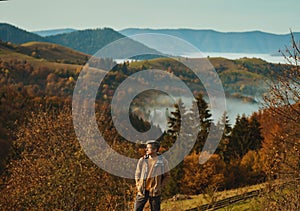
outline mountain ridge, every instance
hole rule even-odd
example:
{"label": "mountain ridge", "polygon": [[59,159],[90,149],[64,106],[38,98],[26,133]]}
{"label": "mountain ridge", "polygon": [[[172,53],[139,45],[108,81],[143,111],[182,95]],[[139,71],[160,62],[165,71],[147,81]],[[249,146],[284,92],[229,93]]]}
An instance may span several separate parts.
{"label": "mountain ridge", "polygon": [[[86,54],[93,55],[99,50],[111,43],[115,41],[126,37],[113,29],[108,27],[102,28],[79,30],[73,31],[69,33],[58,34],[50,36],[42,37],[36,34],[27,31],[6,23],[0,23],[0,39],[4,42],[10,42],[16,44],[20,44],[37,41],[38,42],[45,42],[58,44]],[[133,51],[136,49],[143,49],[143,51],[148,52],[155,54],[160,53],[140,43],[130,39],[126,39],[126,45],[131,47],[131,49],[125,47],[121,50],[126,53],[127,52]]]}
{"label": "mountain ridge", "polygon": [[[117,31],[111,28],[106,27],[102,28],[80,30],[76,30],[64,33],[60,33],[59,30],[65,30],[63,29],[57,29],[58,34],[43,37],[6,23],[0,23],[0,40],[17,44],[35,41],[42,42],[47,42],[59,44],[90,55],[95,54],[97,51],[113,41],[127,37],[131,38],[130,36],[142,33],[160,33],[177,37],[177,38],[185,40],[197,48],[202,52],[233,53],[254,53],[276,55],[280,49],[285,49],[290,42],[291,37],[290,34],[274,34],[257,30],[242,32],[221,32],[211,29],[191,29],[187,28],[175,29],[162,29],[140,28],[130,28]],[[296,41],[300,40],[300,32],[293,32]],[[139,43],[135,47],[140,47],[144,44]],[[164,43],[159,43],[159,45],[164,45]],[[49,31],[55,31],[54,29]]]}
{"label": "mountain ridge", "polygon": [[124,38],[125,36],[117,32],[110,28],[99,28],[95,29],[90,29],[74,31],[66,34],[61,34],[49,36],[44,37],[51,42],[59,44],[67,47],[72,48],[78,51],[89,54],[94,54],[100,49],[106,45],[116,40]]}
{"label": "mountain ridge", "polygon": [[20,44],[33,41],[45,42],[48,41],[44,38],[40,36],[10,24],[6,23],[0,23],[0,40],[4,41],[5,42],[11,42],[15,44]]}
{"label": "mountain ridge", "polygon": [[[244,32],[220,32],[215,30],[207,29],[173,29],[154,29],[146,28],[142,29],[138,28],[127,28],[129,29],[124,29],[118,32],[126,36],[132,36],[143,33],[160,33],[175,36],[189,42],[203,52],[216,52],[239,53],[255,53],[276,54],[279,49],[283,49],[290,41],[290,34],[274,34],[257,30]],[[297,40],[300,39],[300,33],[295,31],[294,35]]]}

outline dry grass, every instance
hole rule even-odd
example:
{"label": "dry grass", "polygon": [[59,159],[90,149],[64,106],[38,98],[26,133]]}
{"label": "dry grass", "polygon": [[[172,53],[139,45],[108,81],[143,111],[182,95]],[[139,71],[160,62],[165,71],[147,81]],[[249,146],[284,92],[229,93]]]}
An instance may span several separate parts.
{"label": "dry grass", "polygon": [[[241,188],[231,190],[227,190],[213,193],[202,194],[196,195],[192,195],[191,194],[190,199],[180,200],[174,201],[176,200],[170,199],[166,200],[162,202],[162,210],[167,211],[182,211],[188,209],[193,208],[209,203],[210,200],[211,202],[211,196],[213,196],[216,201],[224,199],[230,197],[243,194],[244,193],[252,191],[261,189],[261,188],[265,187],[265,184],[259,184],[257,185],[249,186]],[[236,205],[239,206],[249,206],[247,205],[243,205],[243,203],[240,203]]]}

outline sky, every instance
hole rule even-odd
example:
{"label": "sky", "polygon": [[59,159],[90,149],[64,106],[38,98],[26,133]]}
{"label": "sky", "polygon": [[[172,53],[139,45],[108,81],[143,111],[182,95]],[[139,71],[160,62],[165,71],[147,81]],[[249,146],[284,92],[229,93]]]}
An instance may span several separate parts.
{"label": "sky", "polygon": [[300,5],[300,0],[150,0],[83,0],[79,1],[73,0],[10,0],[6,1],[0,1],[0,21],[11,24],[28,31],[32,31],[67,28],[82,29],[99,28],[108,27],[118,30],[129,28],[181,28],[204,29],[211,29],[223,32],[233,32],[252,31],[256,30],[278,34],[288,34],[290,29],[295,32],[300,32],[300,23],[298,17]]}

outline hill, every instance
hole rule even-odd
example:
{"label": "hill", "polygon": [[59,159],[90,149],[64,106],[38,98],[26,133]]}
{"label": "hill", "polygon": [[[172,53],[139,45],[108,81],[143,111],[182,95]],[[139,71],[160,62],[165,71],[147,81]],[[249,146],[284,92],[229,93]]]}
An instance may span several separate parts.
{"label": "hill", "polygon": [[[79,51],[89,54],[94,54],[99,50],[108,44],[120,39],[125,38],[125,36],[117,32],[110,28],[104,28],[102,29],[91,29],[76,31],[66,34],[62,34],[53,36],[49,36],[45,37],[48,41],[55,43],[72,48]],[[115,49],[119,52],[133,51],[133,49],[145,49],[149,50],[154,53],[158,53],[158,52],[149,48],[142,44],[129,39],[127,39],[125,44],[122,49]]]}
{"label": "hill", "polygon": [[[256,97],[260,97],[266,91],[265,82],[273,71],[279,71],[282,67],[282,65],[270,63],[260,59],[251,59],[245,58],[236,60],[232,60],[223,58],[208,58],[218,73],[223,83],[224,88],[228,96],[240,97],[248,101],[253,101]],[[46,61],[49,61],[42,66],[63,65],[61,63],[81,65],[85,64],[89,57],[89,55],[57,44],[44,42],[30,42],[19,45],[4,43],[0,44],[0,50],[1,58],[26,60],[31,61],[32,64],[39,64]],[[202,90],[198,85],[193,85],[192,81],[195,80],[192,73],[186,72],[184,67],[176,62],[166,58],[162,58],[156,59],[130,63],[128,67],[128,72],[132,74],[136,71],[139,71],[140,67],[166,70],[170,68],[177,76],[182,76],[182,80],[185,80],[192,85],[191,89],[196,90]],[[90,38],[96,38],[93,30],[85,30],[50,37],[54,38],[58,41],[67,40],[71,43],[76,43],[75,39],[89,34]],[[98,29],[96,34],[97,34],[101,37],[106,37],[102,33],[110,34],[114,33],[116,36],[109,39],[117,39],[118,34],[113,32],[111,29]],[[86,39],[87,44],[91,44],[91,39]],[[140,43],[134,43],[139,47],[144,47]],[[111,81],[108,83],[116,83],[116,81]],[[72,37],[67,38],[67,34]],[[100,46],[101,42],[98,43]]]}
{"label": "hill", "polygon": [[82,52],[89,54],[94,54],[100,49],[104,46],[116,40],[124,38],[125,36],[120,34],[112,29],[108,28],[103,28],[105,29],[90,29],[86,30],[76,31],[66,34],[62,34],[50,36],[48,36],[45,38],[51,42],[59,44],[64,46],[69,47]]}
{"label": "hill", "polygon": [[11,42],[16,44],[20,44],[33,41],[45,42],[47,41],[46,39],[42,37],[19,28],[9,24],[5,23],[0,23],[0,40],[1,40],[5,42]]}
{"label": "hill", "polygon": [[[220,32],[212,30],[204,30],[182,29],[149,29],[129,28],[119,31],[122,34],[126,36],[130,36],[143,33],[158,33],[170,35],[178,37],[189,42],[199,49],[203,52],[216,52],[239,53],[259,53],[276,54],[279,49],[284,49],[284,46],[290,43],[290,33],[280,35],[263,32],[259,31],[241,32]],[[300,40],[300,33],[294,33],[296,40]]]}
{"label": "hill", "polygon": [[[46,42],[58,44],[79,51],[83,53],[92,55],[105,46],[112,42],[120,39],[125,38],[125,36],[114,30],[110,28],[96,29],[91,29],[69,32],[71,33],[58,34],[50,36],[42,37],[38,35],[24,30],[16,27],[9,24],[4,23],[0,25],[0,40],[6,42],[10,42],[16,44],[21,44],[29,42]],[[122,49],[116,49],[117,53],[122,53],[131,52],[135,52],[136,49],[141,49],[154,54],[158,53],[156,50],[150,49],[144,45],[130,39],[126,39],[126,42]]]}
{"label": "hill", "polygon": [[28,42],[30,43],[25,43],[18,46],[16,46],[16,50],[21,53],[38,58],[43,58],[49,61],[62,63],[75,64],[82,64],[82,65],[86,63],[90,57],[90,55],[79,52],[72,49],[57,44],[42,42]]}
{"label": "hill", "polygon": [[[0,23],[0,40],[17,44],[35,41],[40,42],[49,42],[59,44],[87,54],[95,54],[97,51],[113,41],[124,38],[126,36],[130,36],[143,33],[158,33],[170,35],[186,40],[192,44],[203,52],[215,52],[238,53],[249,53],[278,54],[278,49],[285,49],[285,47],[290,41],[290,34],[275,34],[258,31],[242,32],[220,32],[212,30],[177,29],[145,29],[131,28],[122,30],[118,32],[110,28],[80,30],[68,29],[63,29],[39,31],[34,33],[29,32],[9,24],[5,23]],[[140,43],[131,41],[130,48],[143,48],[148,50],[150,49]],[[295,40],[300,40],[300,33],[294,32]],[[121,51],[131,50],[125,47]],[[165,44],[160,42],[158,46],[164,45]]]}
{"label": "hill", "polygon": [[50,62],[64,63],[69,64],[77,64],[84,65],[90,57],[90,55],[82,53],[66,47],[55,44],[44,42],[30,42],[19,45],[1,42],[0,45],[0,53],[5,54],[9,57],[14,58],[24,58],[26,54],[26,56],[32,57],[30,60],[34,59],[32,58],[46,60]]}
{"label": "hill", "polygon": [[107,28],[101,29],[91,29],[78,31],[74,31],[69,33],[59,34],[43,37],[40,36],[34,33],[29,32],[9,24],[3,23],[0,26],[0,40],[6,42],[10,42],[16,44],[21,44],[29,42],[45,42],[54,43],[88,54],[94,54],[105,45],[118,39],[126,37],[117,32],[112,29]]}
{"label": "hill", "polygon": [[[255,102],[257,97],[259,100],[266,91],[267,86],[266,82],[271,74],[275,71],[280,71],[284,65],[269,63],[263,60],[255,58],[245,58],[241,59],[233,60],[222,58],[209,58],[210,63],[212,64],[219,76],[222,82],[225,91],[228,97],[240,98],[244,101],[251,102]],[[134,62],[129,64],[129,69],[137,69],[140,67],[156,69],[168,70],[172,72],[176,75],[187,84],[190,86],[191,90],[196,91],[200,90],[204,91],[202,86],[198,83],[194,83],[195,79],[197,82],[197,77],[190,71],[185,68],[182,64],[174,60],[167,58],[160,58],[151,60]]]}

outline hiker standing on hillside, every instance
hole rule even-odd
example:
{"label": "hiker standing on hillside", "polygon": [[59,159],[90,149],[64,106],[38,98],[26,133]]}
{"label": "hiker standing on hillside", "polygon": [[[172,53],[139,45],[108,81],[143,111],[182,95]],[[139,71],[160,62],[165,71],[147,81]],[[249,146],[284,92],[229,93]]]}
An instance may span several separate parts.
{"label": "hiker standing on hillside", "polygon": [[142,211],[147,201],[149,200],[151,211],[160,211],[161,195],[162,189],[170,177],[169,172],[168,163],[166,159],[161,156],[158,152],[160,145],[158,141],[151,140],[146,143],[146,155],[139,159],[135,173],[135,177],[136,185],[138,191],[135,202],[134,207],[134,211]]}

